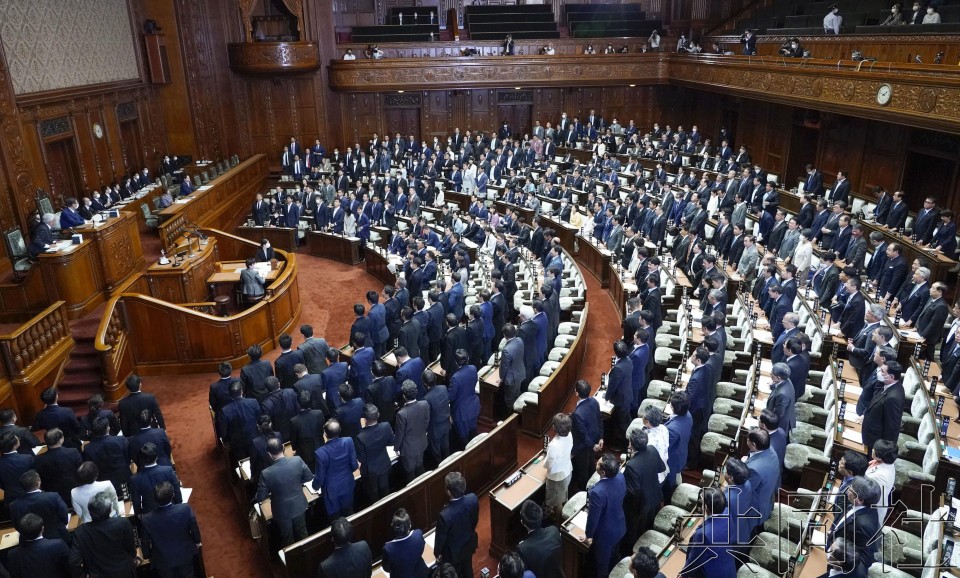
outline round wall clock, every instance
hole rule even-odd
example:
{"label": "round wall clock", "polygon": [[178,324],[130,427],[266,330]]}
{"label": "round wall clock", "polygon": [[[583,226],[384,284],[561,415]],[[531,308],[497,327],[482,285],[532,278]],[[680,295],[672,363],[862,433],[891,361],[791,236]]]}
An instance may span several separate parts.
{"label": "round wall clock", "polygon": [[876,100],[879,105],[883,106],[887,105],[891,101],[892,95],[892,87],[888,84],[884,83],[879,86],[876,97]]}
{"label": "round wall clock", "polygon": [[103,127],[98,123],[94,123],[92,126],[93,133],[96,138],[102,139],[104,135]]}

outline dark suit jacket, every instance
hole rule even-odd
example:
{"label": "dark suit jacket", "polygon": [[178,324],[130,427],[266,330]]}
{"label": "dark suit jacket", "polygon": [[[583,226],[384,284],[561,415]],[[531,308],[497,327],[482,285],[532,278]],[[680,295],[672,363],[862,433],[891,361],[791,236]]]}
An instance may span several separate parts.
{"label": "dark suit jacket", "polygon": [[575,453],[589,449],[591,452],[593,447],[602,436],[602,419],[599,404],[592,396],[578,402],[572,414],[572,427],[573,445],[572,452]]}
{"label": "dark suit jacket", "polygon": [[773,499],[776,494],[779,483],[780,472],[779,458],[773,448],[769,448],[751,455],[746,462],[750,471],[749,480],[753,490],[753,498],[752,503],[760,515],[760,519],[756,522],[761,524],[769,518],[773,508]]}
{"label": "dark suit jacket", "polygon": [[43,537],[50,539],[60,539],[66,541],[70,539],[66,527],[68,519],[67,505],[57,493],[45,491],[27,493],[9,505],[10,516],[15,525],[19,527],[19,522],[26,514],[33,513],[43,518]]}
{"label": "dark suit jacket", "polygon": [[428,569],[423,559],[423,554],[425,547],[425,542],[422,530],[416,529],[405,537],[389,541],[384,545],[383,554],[383,568],[392,575],[402,576],[412,578],[426,578],[428,574]]}
{"label": "dark suit jacket", "polygon": [[291,444],[296,453],[312,471],[315,464],[315,450],[323,444],[323,426],[326,420],[325,413],[320,409],[302,410],[291,419]]}
{"label": "dark suit jacket", "polygon": [[711,409],[707,406],[708,390],[710,386],[711,374],[710,368],[704,365],[695,369],[689,378],[686,389],[690,399],[690,412],[694,413],[700,410]]}
{"label": "dark suit jacket", "polygon": [[144,532],[143,549],[145,557],[149,558],[152,565],[159,569],[168,569],[193,563],[197,545],[202,541],[195,514],[188,504],[170,504],[145,515],[142,521]]}
{"label": "dark suit jacket", "polygon": [[141,448],[147,443],[152,443],[156,445],[158,454],[158,463],[162,465],[171,465],[171,459],[170,458],[172,450],[170,442],[164,430],[157,428],[146,428],[138,430],[129,440],[128,445],[128,452],[132,461],[141,469],[145,465],[140,454]]}
{"label": "dark suit jacket", "polygon": [[705,518],[704,522],[691,536],[687,550],[686,562],[680,574],[685,578],[702,577],[707,578],[734,578],[737,572],[734,557],[729,553],[730,535],[729,518],[721,515]]}
{"label": "dark suit jacket", "polygon": [[942,298],[934,302],[928,302],[918,317],[916,327],[919,334],[930,344],[934,344],[940,340],[949,311],[945,300]]}
{"label": "dark suit jacket", "polygon": [[294,389],[290,388],[288,389],[279,389],[269,394],[261,403],[263,413],[271,416],[274,428],[280,435],[284,442],[290,441],[290,421],[299,411],[299,406],[296,393]]}
{"label": "dark suit jacket", "polygon": [[632,376],[633,372],[632,361],[628,356],[617,361],[608,374],[607,385],[607,389],[603,398],[610,402],[618,410],[629,410],[631,406],[633,393],[632,384]]}
{"label": "dark suit jacket", "polygon": [[297,364],[305,364],[303,353],[298,350],[290,350],[292,351],[282,353],[274,362],[276,376],[280,382],[282,388],[292,388],[298,379],[292,368]]}
{"label": "dark suit jacket", "polygon": [[124,436],[131,436],[140,428],[137,422],[137,417],[142,410],[146,409],[150,410],[158,427],[165,429],[165,423],[162,413],[154,395],[148,393],[140,392],[135,393],[131,392],[118,403],[120,425]]}
{"label": "dark suit jacket", "polygon": [[430,423],[430,405],[423,400],[405,404],[396,414],[396,448],[401,456],[422,456],[428,445],[428,430]]}
{"label": "dark suit jacket", "polygon": [[71,576],[71,570],[69,561],[70,549],[63,540],[42,538],[34,541],[20,541],[19,545],[11,550],[8,556],[7,567],[12,578],[31,578],[35,577],[64,578]]}
{"label": "dark suit jacket", "polygon": [[139,515],[148,513],[157,509],[157,505],[154,490],[158,484],[165,481],[170,483],[174,489],[174,495],[173,502],[177,504],[182,503],[181,485],[174,472],[170,466],[158,465],[142,468],[130,481],[131,498],[135,513]]}
{"label": "dark suit jacket", "polygon": [[273,368],[269,361],[262,359],[248,364],[243,367],[240,372],[240,379],[243,385],[244,391],[244,396],[255,399],[258,403],[267,396],[268,392],[265,382],[266,378],[273,375]]}
{"label": "dark suit jacket", "polygon": [[898,205],[892,204],[884,222],[890,229],[901,229],[904,227],[908,212],[908,208],[905,202],[901,201]]}
{"label": "dark suit jacket", "polygon": [[422,374],[425,368],[424,361],[420,358],[411,358],[397,368],[394,378],[398,388],[402,388],[403,382],[409,380],[415,383],[418,389],[418,399],[422,399],[425,392],[422,381]]}
{"label": "dark suit jacket", "polygon": [[131,479],[129,448],[128,438],[116,436],[102,436],[93,439],[85,446],[83,454],[85,460],[92,461],[96,464],[99,470],[99,481],[108,480],[118,487],[121,482],[125,482]]}
{"label": "dark suit jacket", "polygon": [[857,335],[864,325],[865,301],[863,293],[859,291],[850,297],[845,305],[839,319],[841,333],[849,339],[853,339]]}
{"label": "dark suit jacket", "polygon": [[601,478],[588,492],[588,517],[585,532],[586,536],[595,542],[608,546],[615,547],[626,532],[626,525],[623,504],[626,493],[626,485],[623,473],[618,473],[614,478]]}
{"label": "dark suit jacket", "polygon": [[837,538],[844,538],[855,544],[858,560],[858,564],[867,567],[874,562],[874,555],[880,542],[879,536],[880,526],[876,508],[863,507],[848,516],[844,516],[835,521],[828,535],[828,543],[832,543]]}
{"label": "dark suit jacket", "polygon": [[380,422],[376,424],[364,427],[356,437],[356,444],[357,458],[360,463],[361,473],[364,477],[371,475],[381,475],[389,472],[391,467],[390,458],[386,448],[395,444],[395,437],[389,423]]}
{"label": "dark suit jacket", "polygon": [[530,532],[523,541],[518,544],[517,549],[527,568],[531,572],[538,578],[564,578],[564,573],[562,568],[561,537],[558,527],[550,525]]}
{"label": "dark suit jacket", "polygon": [[661,485],[659,481],[658,474],[665,471],[668,467],[663,462],[657,450],[652,446],[648,446],[645,450],[637,453],[626,462],[623,472],[626,485],[626,496],[624,502],[624,509],[634,515],[642,512],[641,519],[653,510],[658,508],[662,499]]}
{"label": "dark suit jacket", "polygon": [[35,458],[35,467],[41,478],[44,490],[51,492],[57,492],[66,503],[71,503],[70,491],[79,485],[76,472],[83,460],[79,451],[73,448],[62,448],[50,448]]}
{"label": "dark suit jacket", "polygon": [[372,574],[372,554],[366,541],[358,541],[336,549],[329,557],[321,562],[319,572],[320,578],[369,578]]}
{"label": "dark suit jacket", "polygon": [[72,567],[82,566],[85,573],[97,577],[126,578],[136,578],[136,568],[135,564],[136,548],[132,523],[124,518],[114,517],[82,524],[75,530],[71,549],[70,560]]}
{"label": "dark suit jacket", "polygon": [[443,557],[443,561],[455,564],[462,561],[470,560],[477,548],[478,540],[476,529],[479,513],[477,496],[471,492],[458,499],[452,499],[444,506],[440,513],[435,534],[435,553]]}
{"label": "dark suit jacket", "polygon": [[79,423],[73,410],[59,405],[48,405],[38,412],[34,419],[32,430],[47,430],[55,428],[60,428],[64,435],[64,446],[80,449],[81,448]]}
{"label": "dark suit jacket", "polygon": [[260,503],[270,496],[273,516],[278,520],[289,521],[304,513],[307,508],[307,502],[304,496],[302,485],[314,477],[301,458],[297,456],[291,457],[283,456],[261,472],[255,500]]}
{"label": "dark suit jacket", "polygon": [[862,436],[864,445],[868,448],[872,448],[877,440],[883,439],[896,443],[898,439],[901,425],[905,394],[902,382],[896,382],[884,391],[877,391],[865,408],[862,424]]}

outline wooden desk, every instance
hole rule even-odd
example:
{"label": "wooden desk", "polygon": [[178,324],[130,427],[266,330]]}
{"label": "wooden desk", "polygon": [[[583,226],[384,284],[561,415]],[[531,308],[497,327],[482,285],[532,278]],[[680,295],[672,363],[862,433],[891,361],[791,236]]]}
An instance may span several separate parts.
{"label": "wooden desk", "polygon": [[361,260],[360,247],[360,239],[356,237],[347,237],[319,231],[308,231],[307,236],[308,241],[307,246],[308,252],[312,255],[337,261],[350,265],[359,264]]}
{"label": "wooden desk", "polygon": [[181,199],[187,202],[177,202],[159,212],[160,225],[158,231],[163,249],[167,249],[176,244],[178,239],[186,228],[191,225],[231,230],[248,215],[254,192],[260,189],[268,170],[268,162],[265,155],[259,154],[253,156],[215,178],[188,197]]}
{"label": "wooden desk", "polygon": [[103,303],[106,296],[103,290],[103,273],[94,241],[85,238],[80,245],[71,245],[69,241],[64,241],[57,245],[60,249],[55,252],[46,252],[39,255],[40,267],[47,293],[52,301],[66,301],[67,314],[70,319],[80,318]]}
{"label": "wooden desk", "polygon": [[611,262],[612,254],[607,250],[605,246],[599,247],[594,244],[591,239],[586,239],[581,235],[577,235],[577,239],[579,246],[578,260],[595,276],[600,283],[601,287],[605,289],[609,287],[611,274]]}
{"label": "wooden desk", "polygon": [[[508,487],[503,481],[490,492],[490,502],[491,536],[489,553],[492,558],[499,559],[523,539],[526,533],[520,521],[520,509],[525,500],[531,499],[539,503],[543,501],[543,491],[547,473],[545,465],[546,453],[541,451],[520,468],[521,478]],[[508,479],[515,474],[510,473]]]}
{"label": "wooden desk", "polygon": [[[206,283],[210,300],[219,295],[227,295],[232,297],[232,289],[240,283],[240,276],[241,272],[246,266],[245,262],[234,261],[236,262],[222,262],[220,271],[211,271],[206,278]],[[264,274],[265,288],[270,287],[282,274],[286,264],[282,261],[277,261],[277,268],[272,268]]]}
{"label": "wooden desk", "polygon": [[168,265],[153,264],[145,271],[144,275],[151,296],[173,303],[194,303],[208,300],[209,296],[207,283],[209,276],[213,273],[218,256],[216,238],[209,238],[191,258],[187,258],[178,265],[174,265],[174,258]]}
{"label": "wooden desk", "polygon": [[495,412],[496,400],[500,387],[499,368],[499,364],[494,364],[488,372],[479,376],[481,410],[478,420],[481,424],[490,425],[496,423]]}
{"label": "wooden desk", "polygon": [[468,213],[471,201],[470,199],[470,195],[465,193],[459,192],[450,189],[446,189],[443,191],[445,202],[455,202],[462,213]]}
{"label": "wooden desk", "polygon": [[135,217],[137,221],[139,230],[146,230],[146,220],[143,214],[142,206],[145,205],[151,214],[154,210],[154,200],[163,195],[166,187],[154,185],[144,188],[144,194],[138,197],[134,196],[118,204],[113,205],[123,211],[131,212]]}
{"label": "wooden desk", "polygon": [[[375,560],[380,558],[384,544],[393,537],[387,521],[400,506],[408,510],[415,526],[427,531],[436,522],[439,513],[449,500],[445,492],[444,478],[448,472],[460,471],[467,480],[468,491],[480,495],[517,466],[517,448],[516,439],[519,432],[519,418],[514,414],[505,420],[475,445],[457,456],[442,467],[428,473],[411,484],[361,511],[348,517],[354,528],[354,540],[366,540],[371,549]],[[285,564],[284,575],[293,578],[315,575],[317,566],[334,550],[329,528],[283,549]]]}
{"label": "wooden desk", "polygon": [[639,293],[637,285],[629,274],[621,275],[615,268],[611,267],[610,285],[608,291],[614,303],[621,320],[626,316],[626,301]]}
{"label": "wooden desk", "polygon": [[263,239],[267,239],[274,248],[283,250],[289,252],[296,252],[298,245],[298,231],[296,228],[284,227],[262,227],[242,225],[236,228],[235,234],[240,237],[258,243]]}
{"label": "wooden desk", "polygon": [[561,246],[572,256],[577,255],[579,250],[578,243],[576,238],[580,231],[576,228],[553,217],[540,215],[541,225],[546,228],[553,228],[556,232],[556,237],[560,239]]}
{"label": "wooden desk", "polygon": [[365,253],[365,259],[367,272],[372,275],[386,285],[394,285],[398,276],[387,268],[392,259],[394,265],[402,271],[402,260],[397,256],[391,255],[378,246],[376,249],[370,248]]}
{"label": "wooden desk", "polygon": [[506,214],[506,210],[509,209],[519,216],[524,217],[527,225],[531,225],[536,212],[532,209],[520,206],[500,200],[495,201],[495,203],[497,210],[501,215]]}
{"label": "wooden desk", "polygon": [[109,219],[99,226],[86,226],[77,228],[73,230],[94,242],[104,284],[101,290],[108,292],[121,284],[132,275],[142,270],[144,263],[144,259],[140,241],[140,234],[136,218],[132,213],[120,210],[119,217]]}

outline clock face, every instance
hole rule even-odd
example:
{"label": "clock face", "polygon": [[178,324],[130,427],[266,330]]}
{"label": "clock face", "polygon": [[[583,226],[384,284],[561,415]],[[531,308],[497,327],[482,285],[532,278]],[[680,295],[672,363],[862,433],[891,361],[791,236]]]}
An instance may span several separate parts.
{"label": "clock face", "polygon": [[92,127],[93,131],[95,137],[99,139],[103,138],[104,132],[102,126],[98,123],[94,123]]}
{"label": "clock face", "polygon": [[887,105],[891,101],[892,95],[892,87],[888,84],[883,84],[878,88],[876,99],[878,104],[883,105]]}

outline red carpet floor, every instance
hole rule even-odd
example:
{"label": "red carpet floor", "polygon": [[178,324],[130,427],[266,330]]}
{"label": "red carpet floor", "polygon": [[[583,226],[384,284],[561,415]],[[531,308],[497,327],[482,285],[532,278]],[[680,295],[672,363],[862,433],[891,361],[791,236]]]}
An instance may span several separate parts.
{"label": "red carpet floor", "polygon": [[[204,558],[208,575],[223,578],[261,577],[270,575],[270,567],[251,538],[246,516],[249,509],[238,504],[229,485],[227,473],[216,448],[207,402],[208,387],[216,375],[196,375],[145,377],[145,390],[156,394],[164,411],[178,471],[185,486],[195,489],[190,502],[197,514],[204,544]],[[382,289],[379,282],[367,274],[362,266],[354,267],[299,254],[300,266],[299,284],[303,308],[302,322],[313,325],[316,335],[325,337],[333,346],[345,344],[353,318],[352,305],[362,300],[365,291]],[[599,374],[608,368],[612,342],[619,332],[619,320],[611,299],[591,275],[585,274],[591,311],[587,329],[587,348],[582,376],[597,387]],[[474,561],[476,571],[485,566],[495,573],[497,562],[487,556],[489,541],[489,503],[484,497],[481,501],[480,546]],[[525,462],[541,448],[539,440],[522,437],[518,441],[519,461]],[[276,350],[268,356],[273,360],[280,352]]]}

